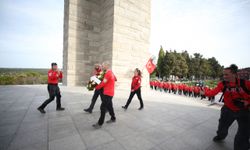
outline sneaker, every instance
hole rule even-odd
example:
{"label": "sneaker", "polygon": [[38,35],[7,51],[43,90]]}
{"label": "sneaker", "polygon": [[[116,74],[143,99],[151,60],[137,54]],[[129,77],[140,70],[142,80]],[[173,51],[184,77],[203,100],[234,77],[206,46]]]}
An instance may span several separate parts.
{"label": "sneaker", "polygon": [[138,110],[142,110],[143,108],[144,107],[140,107],[139,109],[138,107]]}
{"label": "sneaker", "polygon": [[116,119],[112,120],[112,119],[109,120],[105,122],[107,123],[110,124],[108,123],[112,123],[116,122]]}
{"label": "sneaker", "polygon": [[213,140],[215,142],[220,142],[224,140],[224,138],[220,137],[218,135],[214,137]]}
{"label": "sneaker", "polygon": [[55,109],[58,111],[64,111],[66,109],[62,107],[60,108]]}
{"label": "sneaker", "polygon": [[126,110],[128,108],[126,106],[122,106],[122,108]]}
{"label": "sneaker", "polygon": [[39,113],[45,114],[46,113],[45,110],[39,107],[39,108],[36,109],[39,111],[41,112]]}
{"label": "sneaker", "polygon": [[102,127],[102,126],[97,123],[92,125],[95,129],[98,129]]}
{"label": "sneaker", "polygon": [[85,112],[92,113],[92,110],[88,109],[84,109]]}

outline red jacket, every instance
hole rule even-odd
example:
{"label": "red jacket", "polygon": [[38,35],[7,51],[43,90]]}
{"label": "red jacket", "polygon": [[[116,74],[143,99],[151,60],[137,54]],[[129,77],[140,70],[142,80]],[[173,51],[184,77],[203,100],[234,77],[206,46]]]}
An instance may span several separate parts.
{"label": "red jacket", "polygon": [[134,91],[137,90],[141,87],[141,77],[139,76],[135,76],[132,78],[131,89],[132,90]]}
{"label": "red jacket", "polygon": [[164,84],[164,89],[168,89],[169,87],[168,83],[166,81]]}
{"label": "red jacket", "polygon": [[158,87],[163,88],[164,86],[164,82],[160,82],[160,86]]}
{"label": "red jacket", "polygon": [[183,90],[183,85],[181,84],[179,84],[178,87],[179,90]]}
{"label": "red jacket", "polygon": [[[246,94],[242,88],[240,88],[240,82],[238,79],[238,84],[239,92],[236,91],[235,86],[236,88],[236,83],[234,82],[229,82],[227,86],[231,88],[231,90],[227,89],[224,94],[224,105],[226,106],[233,111],[239,111],[240,109],[236,106],[233,104],[233,100],[237,99],[238,98],[242,98],[248,102],[249,105],[250,103],[250,95]],[[223,90],[224,88],[223,82],[219,82],[217,86],[217,87],[213,88],[215,89],[210,90],[206,90],[205,93],[206,96],[210,97],[214,96]],[[245,81],[245,86],[246,84],[247,89],[250,89],[250,81]]]}
{"label": "red jacket", "polygon": [[115,82],[117,80],[115,76],[111,70],[107,70],[104,76],[104,78],[102,82],[98,85],[96,87],[97,90],[103,88],[103,94],[106,95],[110,96],[114,96],[114,92]]}
{"label": "red jacket", "polygon": [[194,93],[199,94],[200,90],[200,88],[196,86],[194,88]]}
{"label": "red jacket", "polygon": [[52,70],[51,68],[48,72],[48,84],[58,84],[58,79],[62,79],[63,75],[61,71],[60,72]]}

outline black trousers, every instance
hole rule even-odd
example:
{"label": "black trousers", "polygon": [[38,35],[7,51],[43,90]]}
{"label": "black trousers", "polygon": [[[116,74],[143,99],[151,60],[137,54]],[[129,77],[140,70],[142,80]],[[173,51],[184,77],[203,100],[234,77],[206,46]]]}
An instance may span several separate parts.
{"label": "black trousers", "polygon": [[96,90],[95,89],[94,94],[92,98],[91,103],[88,109],[91,110],[93,110],[95,104],[98,97],[101,93],[103,90],[104,89],[98,89],[100,90]]}
{"label": "black trousers", "polygon": [[102,94],[101,93],[101,98],[102,102],[100,107],[101,113],[98,123],[100,125],[102,125],[104,123],[106,111],[108,110],[109,113],[111,117],[111,120],[116,120],[116,119],[113,107],[112,98],[114,97],[106,95]]}
{"label": "black trousers", "polygon": [[141,95],[141,88],[138,89],[133,92],[131,92],[126,104],[125,106],[127,109],[132,100],[135,94],[136,94],[140,102],[140,107],[143,108],[144,106],[143,101]]}
{"label": "black trousers", "polygon": [[234,139],[234,150],[248,150],[250,147],[249,139],[250,135],[250,111],[248,110],[241,110],[238,112],[234,112],[225,106],[224,105],[221,109],[221,113],[218,126],[217,135],[222,138],[226,138],[226,137],[228,134],[228,130],[232,123],[236,120],[237,120],[238,125],[238,129]]}
{"label": "black trousers", "polygon": [[40,108],[44,109],[47,105],[55,99],[56,96],[56,98],[57,108],[61,108],[61,95],[60,90],[57,84],[48,84],[47,88],[48,90],[49,95],[49,99],[46,100],[40,107]]}
{"label": "black trousers", "polygon": [[182,95],[182,90],[178,90],[178,94],[181,95]]}

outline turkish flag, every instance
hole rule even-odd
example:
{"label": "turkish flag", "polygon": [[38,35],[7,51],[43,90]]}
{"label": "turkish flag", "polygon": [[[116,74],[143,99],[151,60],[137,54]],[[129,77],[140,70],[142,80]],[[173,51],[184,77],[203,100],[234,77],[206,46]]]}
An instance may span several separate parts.
{"label": "turkish flag", "polygon": [[150,75],[154,70],[155,70],[156,66],[153,62],[153,60],[154,59],[150,58],[147,63],[146,66],[147,69]]}

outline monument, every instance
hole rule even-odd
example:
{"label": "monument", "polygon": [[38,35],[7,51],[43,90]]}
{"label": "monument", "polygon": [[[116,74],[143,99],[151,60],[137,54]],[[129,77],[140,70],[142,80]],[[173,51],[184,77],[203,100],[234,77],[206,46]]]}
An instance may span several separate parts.
{"label": "monument", "polygon": [[92,74],[94,64],[109,60],[113,71],[118,79],[117,84],[118,88],[125,88],[129,90],[134,68],[138,68],[143,70],[143,78],[142,85],[144,86],[148,84],[149,80],[149,75],[146,70],[145,66],[150,56],[149,51],[150,29],[150,25],[151,19],[150,15],[151,9],[151,0],[65,0],[64,9],[64,22],[63,67],[64,77],[63,84],[69,86],[74,86],[86,84]]}

